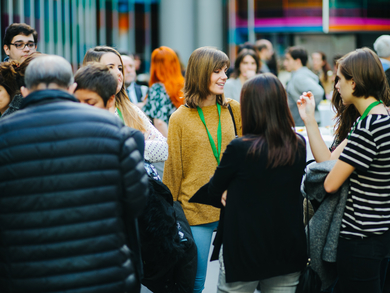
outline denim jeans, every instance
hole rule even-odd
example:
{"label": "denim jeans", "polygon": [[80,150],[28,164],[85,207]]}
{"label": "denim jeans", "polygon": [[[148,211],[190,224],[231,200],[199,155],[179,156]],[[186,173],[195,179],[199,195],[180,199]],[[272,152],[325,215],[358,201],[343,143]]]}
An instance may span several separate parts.
{"label": "denim jeans", "polygon": [[358,239],[354,239],[348,240],[343,238],[339,238],[338,250],[337,253],[337,268],[339,276],[339,285],[342,293],[347,293],[351,292],[356,293],[362,292],[378,293],[382,292],[381,287],[380,275],[381,271],[381,264],[383,260],[388,254],[390,245],[390,232],[388,231],[381,235]]}
{"label": "denim jeans", "polygon": [[296,272],[284,275],[269,278],[258,281],[244,282],[233,282],[227,283],[226,281],[225,268],[223,259],[222,246],[219,255],[220,268],[219,275],[218,285],[217,289],[217,293],[253,293],[260,283],[261,293],[295,293],[297,286],[299,282],[300,272]]}
{"label": "denim jeans", "polygon": [[201,293],[203,290],[207,272],[207,267],[212,236],[213,232],[218,227],[218,222],[212,222],[214,223],[205,224],[201,225],[191,226],[191,230],[193,235],[193,237],[197,247],[197,269],[194,288],[194,293]]}

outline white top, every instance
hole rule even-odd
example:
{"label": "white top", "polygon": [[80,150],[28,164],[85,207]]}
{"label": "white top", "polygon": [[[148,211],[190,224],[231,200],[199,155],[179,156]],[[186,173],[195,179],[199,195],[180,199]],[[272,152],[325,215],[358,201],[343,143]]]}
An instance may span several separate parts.
{"label": "white top", "polygon": [[[135,90],[135,85],[134,87],[135,82],[132,82],[128,88],[126,89],[130,100],[132,103],[137,104],[138,102],[138,101]],[[140,87],[142,95],[142,99],[146,96],[148,89],[148,87],[143,85],[140,86]]]}
{"label": "white top", "polygon": [[224,88],[224,94],[226,98],[230,98],[235,100],[238,102],[240,102],[240,97],[242,86],[241,82],[239,78],[229,78],[226,82]]}
{"label": "white top", "polygon": [[[149,136],[145,140],[145,148],[144,159],[152,163],[157,162],[166,161],[168,157],[168,147],[167,140],[153,125],[144,113],[136,106],[132,104],[132,106],[137,112],[143,120],[146,127],[146,132],[150,132]],[[116,109],[115,114],[119,117]]]}

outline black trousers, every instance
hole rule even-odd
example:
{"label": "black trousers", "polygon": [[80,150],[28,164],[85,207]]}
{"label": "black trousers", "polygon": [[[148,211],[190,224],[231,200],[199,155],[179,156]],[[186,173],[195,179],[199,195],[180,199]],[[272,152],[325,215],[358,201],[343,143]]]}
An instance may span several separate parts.
{"label": "black trousers", "polygon": [[380,278],[381,268],[381,264],[384,258],[388,255],[390,246],[390,231],[388,231],[381,235],[358,239],[352,239],[348,240],[343,238],[339,238],[337,257],[337,268],[339,276],[339,285],[342,293],[357,293],[361,292],[368,293],[381,293],[381,282]]}

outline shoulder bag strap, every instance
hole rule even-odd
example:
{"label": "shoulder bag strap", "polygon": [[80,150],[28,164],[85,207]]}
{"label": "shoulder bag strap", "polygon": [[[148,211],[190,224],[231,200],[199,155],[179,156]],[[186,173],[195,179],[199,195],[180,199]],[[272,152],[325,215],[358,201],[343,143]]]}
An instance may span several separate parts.
{"label": "shoulder bag strap", "polygon": [[228,108],[233,122],[235,134],[236,139],[238,137],[237,132],[235,121],[234,117],[230,104],[228,104]]}

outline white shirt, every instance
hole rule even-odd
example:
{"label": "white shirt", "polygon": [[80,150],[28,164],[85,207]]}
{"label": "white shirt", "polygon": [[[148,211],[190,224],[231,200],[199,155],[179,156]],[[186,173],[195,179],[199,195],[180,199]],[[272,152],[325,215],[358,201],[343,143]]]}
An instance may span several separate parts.
{"label": "white shirt", "polygon": [[[137,104],[138,102],[138,101],[135,90],[134,83],[133,81],[127,89],[126,89],[130,100],[132,103]],[[146,96],[148,89],[148,87],[143,85],[141,85],[142,99]]]}

